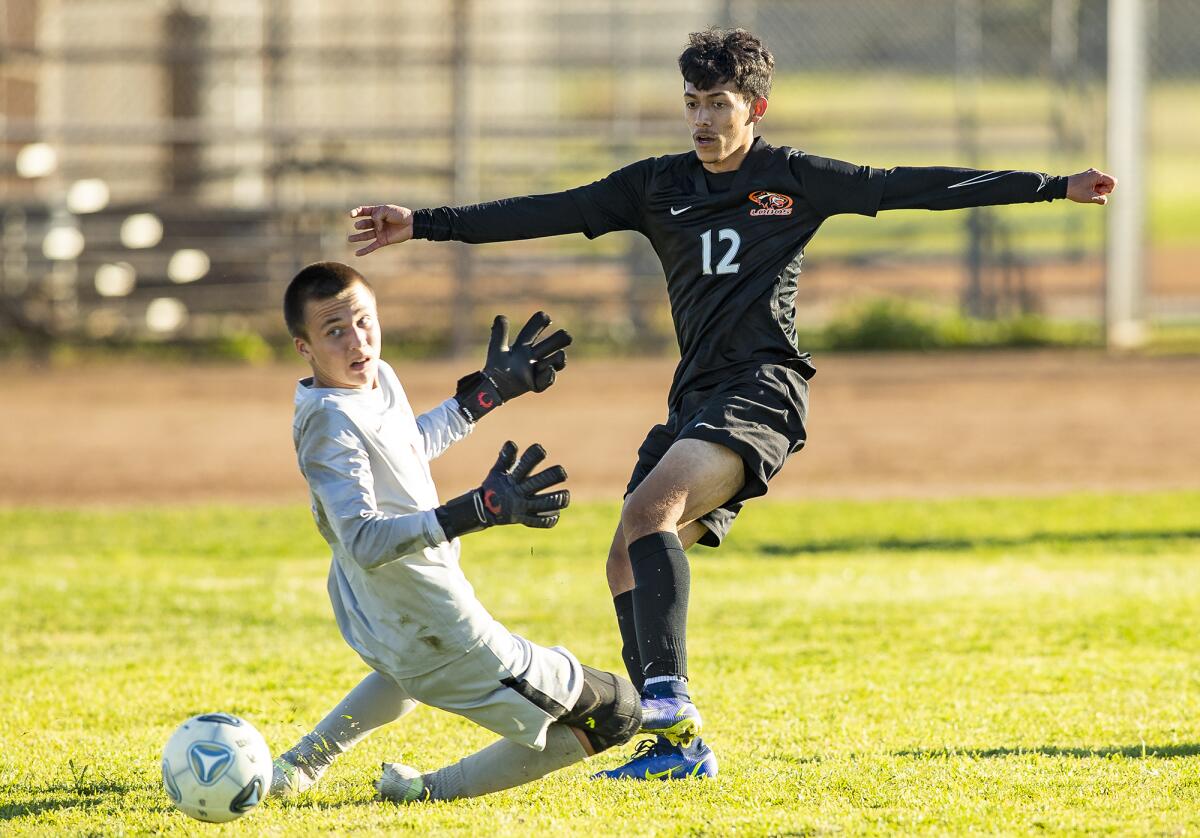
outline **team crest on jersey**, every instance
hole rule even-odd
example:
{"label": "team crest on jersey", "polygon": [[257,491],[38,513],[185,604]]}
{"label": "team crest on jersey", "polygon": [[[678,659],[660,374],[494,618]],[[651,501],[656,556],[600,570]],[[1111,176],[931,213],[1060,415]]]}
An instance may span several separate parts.
{"label": "team crest on jersey", "polygon": [[755,191],[748,196],[749,200],[758,206],[749,212],[750,216],[790,216],[793,211],[793,198],[782,194],[766,191]]}

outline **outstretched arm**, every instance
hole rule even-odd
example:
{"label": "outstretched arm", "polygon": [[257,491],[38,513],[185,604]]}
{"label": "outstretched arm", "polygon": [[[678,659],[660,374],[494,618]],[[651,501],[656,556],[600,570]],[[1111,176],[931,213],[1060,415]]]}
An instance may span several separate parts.
{"label": "outstretched arm", "polygon": [[1116,186],[1116,179],[1093,168],[1070,176],[1050,176],[1039,172],[1015,170],[994,171],[948,167],[897,167],[885,170],[795,151],[790,159],[793,172],[803,185],[805,197],[821,215],[826,217],[846,213],[874,216],[879,210],[900,209],[947,210],[981,206],[1048,201],[1064,197],[1077,202],[1103,205]]}
{"label": "outstretched arm", "polygon": [[652,161],[640,161],[589,185],[557,193],[510,198],[467,206],[415,210],[395,205],[364,205],[350,211],[357,232],[348,237],[350,242],[361,244],[355,255],[365,256],[384,246],[401,243],[414,238],[438,241],[453,240],[469,243],[483,243],[537,238],[581,232],[591,238],[616,230],[637,229],[640,223],[646,181]]}
{"label": "outstretched arm", "polygon": [[1064,198],[1083,203],[1104,204],[1116,184],[1115,178],[1093,169],[1071,176],[1051,176],[1031,171],[1009,170],[992,171],[942,167],[897,167],[886,171],[879,209],[920,209],[939,210],[1045,201]]}
{"label": "outstretched arm", "polygon": [[349,236],[349,242],[367,242],[354,253],[364,256],[382,247],[415,238],[438,241],[455,240],[470,243],[498,242],[586,232],[583,216],[569,192],[511,198],[468,206],[413,210],[395,205],[360,206],[351,211],[355,229],[361,231]]}

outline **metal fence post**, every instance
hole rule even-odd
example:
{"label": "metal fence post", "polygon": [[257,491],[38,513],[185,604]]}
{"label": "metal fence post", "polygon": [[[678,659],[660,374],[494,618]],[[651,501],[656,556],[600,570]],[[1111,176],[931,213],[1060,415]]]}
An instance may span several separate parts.
{"label": "metal fence post", "polygon": [[[461,205],[474,200],[478,190],[478,161],[476,157],[477,112],[473,98],[473,57],[471,44],[473,0],[453,0],[452,88],[453,94],[452,159],[452,200],[455,205]],[[452,353],[457,356],[465,354],[474,339],[473,320],[474,307],[473,288],[475,263],[472,245],[457,243],[455,247],[453,266],[455,294],[452,304]]]}
{"label": "metal fence post", "polygon": [[[955,72],[955,93],[959,144],[968,165],[977,167],[979,155],[978,105],[982,55],[982,12],[980,0],[956,0],[954,10]],[[980,317],[986,315],[989,295],[984,285],[985,241],[987,224],[986,211],[980,208],[966,210],[967,245],[964,251],[964,282],[961,298],[962,307],[970,315]]]}
{"label": "metal fence post", "polygon": [[1144,244],[1144,159],[1146,60],[1147,47],[1144,0],[1109,0],[1108,47],[1108,166],[1120,182],[1120,189],[1108,210],[1105,319],[1107,346],[1113,350],[1133,349],[1145,341],[1143,294]]}

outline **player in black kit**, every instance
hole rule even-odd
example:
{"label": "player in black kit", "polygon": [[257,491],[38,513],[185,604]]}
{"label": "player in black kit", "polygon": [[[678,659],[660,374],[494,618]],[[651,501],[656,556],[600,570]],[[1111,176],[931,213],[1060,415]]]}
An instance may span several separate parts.
{"label": "player in black kit", "polygon": [[659,735],[641,744],[630,762],[604,776],[655,779],[714,776],[718,766],[713,751],[697,739],[702,720],[687,691],[686,628],[690,575],[685,549],[697,543],[718,547],[745,500],[762,495],[788,456],[804,446],[809,379],[815,371],[809,356],[796,347],[795,316],[797,281],[804,248],[826,218],[845,213],[873,216],[881,210],[922,208],[936,210],[1061,199],[1103,205],[1117,181],[1094,169],[1067,177],[1015,170],[989,171],[942,167],[878,169],[773,146],[754,134],[767,109],[773,65],[771,54],[755,36],[741,29],[696,32],[680,58],[685,113],[695,151],[639,161],[589,185],[554,194],[512,198],[470,206],[415,210],[393,205],[365,206],[352,210],[360,256],[412,238],[483,243],[577,233],[593,238],[615,230],[637,230],[650,240],[663,266],[681,358],[668,397],[666,422],[653,427],[639,451],[606,567],[629,676],[643,694],[643,731]]}

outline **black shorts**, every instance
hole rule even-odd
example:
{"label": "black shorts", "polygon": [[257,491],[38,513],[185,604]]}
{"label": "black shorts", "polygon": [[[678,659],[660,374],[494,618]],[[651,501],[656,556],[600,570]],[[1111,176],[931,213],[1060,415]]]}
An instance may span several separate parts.
{"label": "black shorts", "polygon": [[804,446],[806,439],[805,421],[808,402],[808,383],[798,370],[782,364],[771,363],[754,367],[712,387],[683,394],[665,423],[653,426],[638,452],[638,460],[626,489],[626,496],[633,492],[678,439],[698,439],[716,443],[732,450],[742,458],[745,468],[745,482],[741,490],[723,505],[698,519],[708,530],[700,539],[701,544],[714,547],[721,545],[744,501],[766,494],[768,481],[778,473],[787,457]]}

